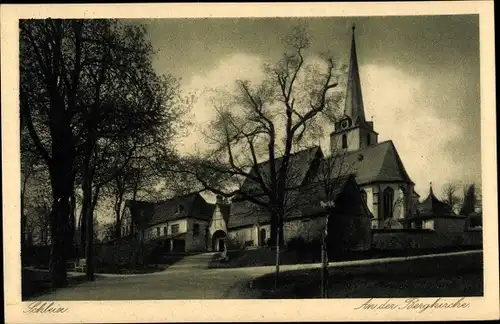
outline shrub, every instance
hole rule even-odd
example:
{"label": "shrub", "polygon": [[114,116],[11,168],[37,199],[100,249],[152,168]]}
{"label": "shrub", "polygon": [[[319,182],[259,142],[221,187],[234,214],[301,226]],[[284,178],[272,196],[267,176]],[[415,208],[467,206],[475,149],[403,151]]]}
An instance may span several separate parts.
{"label": "shrub", "polygon": [[301,251],[305,249],[306,243],[304,239],[302,237],[298,236],[299,237],[294,237],[289,240],[287,244],[289,250],[294,251]]}
{"label": "shrub", "polygon": [[228,250],[239,250],[243,248],[243,246],[240,241],[236,239],[231,237],[227,237],[226,242]]}

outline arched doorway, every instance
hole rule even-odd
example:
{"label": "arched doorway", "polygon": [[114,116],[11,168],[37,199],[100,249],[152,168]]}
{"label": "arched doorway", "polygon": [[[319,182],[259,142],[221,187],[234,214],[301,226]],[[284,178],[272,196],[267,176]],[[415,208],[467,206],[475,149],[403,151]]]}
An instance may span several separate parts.
{"label": "arched doorway", "polygon": [[227,237],[226,233],[222,230],[218,230],[213,234],[212,239],[212,251],[218,251],[222,252],[222,251],[226,250],[226,237]]}

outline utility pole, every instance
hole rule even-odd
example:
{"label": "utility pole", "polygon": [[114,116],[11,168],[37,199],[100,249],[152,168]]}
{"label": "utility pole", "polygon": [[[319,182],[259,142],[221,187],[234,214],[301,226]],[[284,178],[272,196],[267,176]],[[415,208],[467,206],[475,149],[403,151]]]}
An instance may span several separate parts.
{"label": "utility pole", "polygon": [[323,237],[321,248],[321,258],[322,262],[321,273],[321,298],[328,298],[327,288],[328,286],[328,228],[328,224],[329,218],[334,209],[335,205],[334,201],[320,201],[320,205],[326,209],[325,223],[325,227]]}

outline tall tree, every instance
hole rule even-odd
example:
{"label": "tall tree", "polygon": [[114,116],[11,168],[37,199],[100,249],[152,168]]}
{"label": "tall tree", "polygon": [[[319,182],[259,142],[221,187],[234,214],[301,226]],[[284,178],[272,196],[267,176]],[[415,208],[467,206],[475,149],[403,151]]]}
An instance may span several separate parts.
{"label": "tall tree", "polygon": [[310,45],[310,39],[305,28],[297,27],[285,39],[287,51],[277,63],[265,65],[263,69],[265,76],[261,83],[253,84],[247,80],[238,80],[234,92],[218,91],[213,104],[217,113],[215,120],[210,125],[210,133],[205,135],[213,148],[198,157],[191,157],[187,160],[196,166],[189,171],[204,187],[218,194],[229,196],[236,195],[241,199],[249,201],[259,209],[268,213],[271,219],[271,244],[277,245],[277,267],[279,263],[279,247],[283,242],[283,222],[287,214],[289,194],[298,185],[293,179],[297,173],[291,165],[291,157],[295,152],[316,142],[323,134],[322,122],[326,120],[331,121],[338,114],[339,93],[333,90],[338,86],[338,79],[342,72],[331,57],[326,56],[324,60],[316,64],[308,59],[306,52]]}
{"label": "tall tree", "polygon": [[470,184],[467,188],[464,193],[463,203],[459,213],[462,215],[468,215],[474,212],[477,205],[478,199],[476,193],[476,191],[475,184]]}
{"label": "tall tree", "polygon": [[73,241],[75,194],[75,182],[79,183],[83,193],[82,208],[88,235],[87,239],[88,277],[93,279],[91,246],[92,242],[93,211],[103,184],[112,180],[129,161],[135,149],[141,148],[142,134],[154,134],[156,139],[164,137],[168,140],[174,134],[181,100],[178,95],[178,84],[174,78],[156,76],[151,64],[152,48],[146,39],[144,26],[122,24],[115,20],[48,20],[26,20],[20,22],[21,92],[21,114],[37,152],[48,166],[52,190],[53,202],[51,217],[52,251],[51,256],[51,269],[53,285],[58,287],[67,285],[66,262],[68,257],[67,248]]}

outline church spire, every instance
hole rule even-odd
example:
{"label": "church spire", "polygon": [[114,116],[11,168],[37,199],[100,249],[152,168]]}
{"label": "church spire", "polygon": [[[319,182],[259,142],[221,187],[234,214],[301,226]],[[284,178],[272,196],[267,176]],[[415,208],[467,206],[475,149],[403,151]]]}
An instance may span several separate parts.
{"label": "church spire", "polygon": [[355,26],[353,23],[352,30],[352,35],[351,50],[346,95],[344,114],[351,118],[353,123],[357,123],[359,117],[359,121],[365,121],[364,107],[363,104],[359,71],[357,59],[355,39]]}

